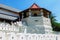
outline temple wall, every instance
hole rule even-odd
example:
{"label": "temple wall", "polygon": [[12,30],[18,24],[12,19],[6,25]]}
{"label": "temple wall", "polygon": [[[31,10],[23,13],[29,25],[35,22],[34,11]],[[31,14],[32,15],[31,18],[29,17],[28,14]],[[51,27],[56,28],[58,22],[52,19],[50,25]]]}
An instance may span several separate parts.
{"label": "temple wall", "polygon": [[29,16],[31,17],[28,17],[22,20],[26,23],[24,24],[27,25],[27,31],[28,33],[32,33],[43,34],[48,33],[52,33],[52,29],[50,19],[42,16],[33,17]]}
{"label": "temple wall", "polygon": [[5,32],[19,32],[19,27],[14,25],[14,24],[11,25],[7,23],[1,22],[0,23],[0,31]]}
{"label": "temple wall", "polygon": [[60,40],[60,35],[48,34],[30,34],[18,33],[1,33],[0,31],[0,40]]}

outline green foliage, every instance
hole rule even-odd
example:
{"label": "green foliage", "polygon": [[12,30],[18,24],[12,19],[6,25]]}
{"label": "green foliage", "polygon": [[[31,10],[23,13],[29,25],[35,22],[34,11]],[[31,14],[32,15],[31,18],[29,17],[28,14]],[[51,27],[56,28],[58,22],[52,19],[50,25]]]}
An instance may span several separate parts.
{"label": "green foliage", "polygon": [[51,13],[50,17],[53,30],[54,31],[60,31],[60,23],[56,22],[55,15],[54,17]]}

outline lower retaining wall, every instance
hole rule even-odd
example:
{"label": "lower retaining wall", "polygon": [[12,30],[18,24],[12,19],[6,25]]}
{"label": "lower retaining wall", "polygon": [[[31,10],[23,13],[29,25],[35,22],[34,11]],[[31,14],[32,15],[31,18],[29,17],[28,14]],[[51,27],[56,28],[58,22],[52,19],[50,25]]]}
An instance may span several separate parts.
{"label": "lower retaining wall", "polygon": [[50,34],[30,34],[18,33],[0,33],[0,40],[60,40],[60,35]]}

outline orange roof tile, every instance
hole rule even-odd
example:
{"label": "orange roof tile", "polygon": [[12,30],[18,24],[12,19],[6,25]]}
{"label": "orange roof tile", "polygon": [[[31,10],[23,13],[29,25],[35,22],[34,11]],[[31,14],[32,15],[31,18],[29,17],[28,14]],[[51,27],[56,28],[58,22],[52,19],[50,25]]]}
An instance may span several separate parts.
{"label": "orange roof tile", "polygon": [[36,4],[34,3],[30,8],[41,8]]}

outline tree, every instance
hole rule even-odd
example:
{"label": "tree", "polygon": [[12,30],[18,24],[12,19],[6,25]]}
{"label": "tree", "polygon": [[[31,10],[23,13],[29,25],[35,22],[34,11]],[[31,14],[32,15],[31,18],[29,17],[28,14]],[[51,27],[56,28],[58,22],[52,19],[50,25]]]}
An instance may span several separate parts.
{"label": "tree", "polygon": [[53,30],[54,31],[60,31],[60,23],[56,22],[57,20],[54,18],[57,17],[52,15],[54,14],[51,14],[50,17]]}

